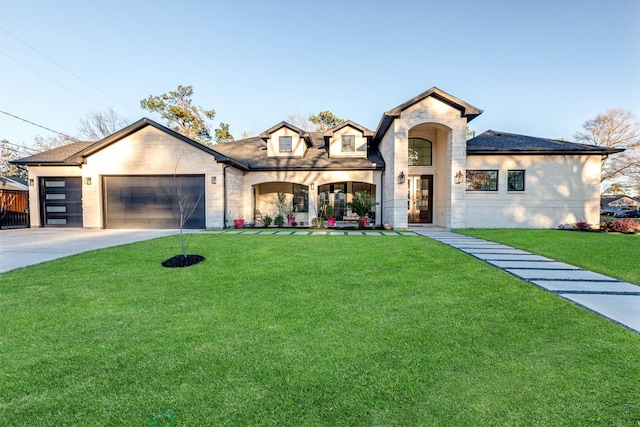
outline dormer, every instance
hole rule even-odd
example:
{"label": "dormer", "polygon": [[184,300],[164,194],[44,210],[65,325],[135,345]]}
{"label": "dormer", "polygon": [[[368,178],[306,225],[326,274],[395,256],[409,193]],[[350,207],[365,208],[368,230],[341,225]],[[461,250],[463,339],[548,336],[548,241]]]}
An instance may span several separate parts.
{"label": "dormer", "polygon": [[291,124],[285,122],[281,122],[259,135],[267,144],[267,157],[278,157],[299,158],[303,157],[309,144],[304,131]]}
{"label": "dormer", "polygon": [[347,120],[324,133],[325,143],[328,148],[330,157],[358,157],[367,158],[367,152],[368,144],[373,135],[372,131],[354,122]]}

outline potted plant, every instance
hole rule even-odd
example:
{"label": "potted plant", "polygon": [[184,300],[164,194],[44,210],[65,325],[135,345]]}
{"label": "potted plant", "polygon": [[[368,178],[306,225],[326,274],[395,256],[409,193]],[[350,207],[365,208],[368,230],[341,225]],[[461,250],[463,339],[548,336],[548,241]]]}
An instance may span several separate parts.
{"label": "potted plant", "polygon": [[268,215],[264,215],[262,221],[265,228],[268,228],[272,222],[272,220],[273,220],[271,216],[267,214]]}
{"label": "potted plant", "polygon": [[356,213],[360,217],[359,224],[360,228],[365,228],[368,224],[368,214],[370,213],[373,206],[373,200],[369,194],[365,191],[366,192],[358,192],[351,202],[347,203],[347,207]]}
{"label": "potted plant", "polygon": [[243,228],[244,226],[244,221],[242,211],[239,211],[238,214],[238,218],[233,220],[235,221],[234,222],[235,228]]}
{"label": "potted plant", "polygon": [[335,215],[335,211],[332,205],[327,204],[324,208],[324,212],[326,216],[329,228],[330,227],[334,227],[336,219]]}
{"label": "potted plant", "polygon": [[296,218],[295,217],[296,209],[289,206],[288,205],[284,211],[284,215],[287,219],[288,226],[293,226],[293,222],[294,224]]}
{"label": "potted plant", "polygon": [[274,225],[281,228],[284,223],[284,218],[281,214],[277,214],[274,218]]}

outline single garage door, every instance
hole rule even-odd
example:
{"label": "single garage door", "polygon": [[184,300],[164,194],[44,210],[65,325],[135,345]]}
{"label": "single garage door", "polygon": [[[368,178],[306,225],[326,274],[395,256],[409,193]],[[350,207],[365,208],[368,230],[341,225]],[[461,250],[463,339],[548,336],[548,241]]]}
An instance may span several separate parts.
{"label": "single garage door", "polygon": [[39,182],[41,224],[46,227],[83,227],[82,206],[82,183],[80,177],[40,177]]}
{"label": "single garage door", "polygon": [[103,176],[105,223],[105,228],[135,228],[158,229],[179,229],[180,207],[179,200],[182,200],[187,212],[194,211],[184,225],[184,229],[198,229],[205,228],[205,208],[204,175],[183,175],[175,176]]}

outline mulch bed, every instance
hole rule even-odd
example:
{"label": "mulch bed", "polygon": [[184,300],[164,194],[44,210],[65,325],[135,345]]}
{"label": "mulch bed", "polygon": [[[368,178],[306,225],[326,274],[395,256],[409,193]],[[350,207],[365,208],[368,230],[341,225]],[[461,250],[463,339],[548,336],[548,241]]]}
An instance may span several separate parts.
{"label": "mulch bed", "polygon": [[182,255],[177,255],[173,257],[162,262],[162,267],[173,268],[187,267],[190,266],[195,265],[205,260],[204,256],[196,255],[187,255],[186,257]]}

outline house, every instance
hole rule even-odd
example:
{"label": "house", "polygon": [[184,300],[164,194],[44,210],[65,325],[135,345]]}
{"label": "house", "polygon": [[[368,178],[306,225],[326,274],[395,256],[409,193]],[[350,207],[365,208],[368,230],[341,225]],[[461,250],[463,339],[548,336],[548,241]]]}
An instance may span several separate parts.
{"label": "house", "polygon": [[603,195],[601,198],[601,209],[612,208],[619,208],[620,210],[627,209],[636,210],[640,210],[640,198],[636,198],[627,196],[611,195]]}
{"label": "house", "polygon": [[79,142],[21,159],[13,162],[28,166],[31,191],[31,224],[36,227],[63,226],[119,228],[177,228],[177,202],[188,201],[193,209],[186,228],[229,228],[237,217],[252,222],[255,213],[274,214],[278,192],[284,192],[295,209],[298,222],[309,223],[326,203],[334,206],[339,221],[348,213],[346,205],[357,192],[367,191],[375,199],[372,225],[392,224],[396,228],[427,225],[449,228],[481,227],[552,228],[561,224],[582,221],[598,224],[600,205],[599,193],[601,158],[620,150],[489,130],[467,141],[467,124],[483,111],[435,87],[384,113],[375,131],[348,120],[325,132],[307,132],[287,122],[279,123],[255,137],[210,147],[199,144],[145,117],[97,143]]}

